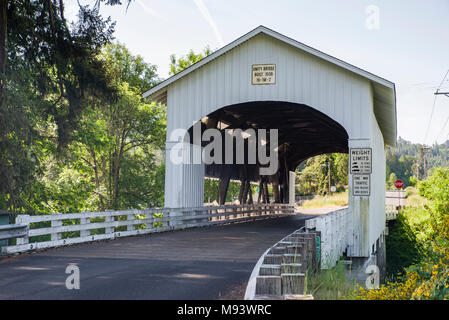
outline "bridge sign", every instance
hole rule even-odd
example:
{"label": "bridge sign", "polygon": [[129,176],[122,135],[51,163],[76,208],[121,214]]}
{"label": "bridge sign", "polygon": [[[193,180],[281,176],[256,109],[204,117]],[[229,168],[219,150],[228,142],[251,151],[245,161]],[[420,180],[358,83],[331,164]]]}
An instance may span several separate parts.
{"label": "bridge sign", "polygon": [[252,83],[253,85],[274,84],[276,83],[276,65],[274,64],[262,64],[258,65],[252,65]]}
{"label": "bridge sign", "polygon": [[353,175],[353,196],[370,196],[370,175]]}
{"label": "bridge sign", "polygon": [[394,184],[397,189],[402,189],[404,185],[403,181],[399,179],[395,181]]}
{"label": "bridge sign", "polygon": [[350,174],[372,174],[372,148],[350,148]]}

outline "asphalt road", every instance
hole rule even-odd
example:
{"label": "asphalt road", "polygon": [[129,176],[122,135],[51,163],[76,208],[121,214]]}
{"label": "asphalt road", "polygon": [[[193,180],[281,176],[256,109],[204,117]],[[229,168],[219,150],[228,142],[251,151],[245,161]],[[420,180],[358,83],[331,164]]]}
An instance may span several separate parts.
{"label": "asphalt road", "polygon": [[[52,249],[46,251],[0,259],[0,299],[186,299],[201,299],[242,298],[253,267],[266,249],[288,234],[300,228],[311,215],[298,215],[222,226],[210,227],[124,238],[109,241],[97,242]],[[80,271],[80,290],[68,290],[65,286],[66,277],[70,276],[64,272],[70,263],[76,264]]]}

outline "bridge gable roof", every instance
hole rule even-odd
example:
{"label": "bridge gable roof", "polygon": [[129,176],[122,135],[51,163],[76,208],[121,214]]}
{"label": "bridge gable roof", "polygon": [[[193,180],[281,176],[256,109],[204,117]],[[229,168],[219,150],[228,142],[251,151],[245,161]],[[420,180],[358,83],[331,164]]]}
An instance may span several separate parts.
{"label": "bridge gable roof", "polygon": [[394,146],[396,142],[397,130],[396,100],[395,87],[394,83],[339,59],[308,46],[302,43],[263,26],[259,26],[246,34],[214,52],[208,56],[178,73],[170,77],[143,93],[143,98],[147,98],[153,100],[157,100],[166,92],[169,85],[173,83],[237,47],[243,43],[260,34],[265,34],[282,42],[344,69],[369,80],[372,84],[373,88],[373,96],[374,112],[383,136],[385,144]]}

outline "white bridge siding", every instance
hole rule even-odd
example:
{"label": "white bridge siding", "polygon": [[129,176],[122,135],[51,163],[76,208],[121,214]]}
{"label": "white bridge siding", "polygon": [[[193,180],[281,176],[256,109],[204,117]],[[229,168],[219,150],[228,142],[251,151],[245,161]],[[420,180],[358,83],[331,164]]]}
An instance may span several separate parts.
{"label": "white bridge siding", "polygon": [[[215,111],[229,105],[254,101],[281,101],[305,104],[322,112],[343,126],[347,131],[350,138],[367,138],[370,134],[369,127],[370,119],[365,114],[372,111],[371,84],[369,80],[341,68],[333,64],[320,59],[264,34],[260,34],[189,74],[172,83],[167,89],[167,132],[180,128],[188,129],[195,122]],[[251,85],[251,68],[253,64],[276,64],[276,84],[266,85]]]}
{"label": "white bridge siding", "polygon": [[[389,89],[381,83],[355,72],[305,51],[261,31],[257,34],[197,68],[172,82],[168,81],[166,85],[150,94],[157,99],[166,92],[167,102],[167,159],[176,141],[170,141],[170,133],[177,128],[188,130],[194,122],[223,107],[235,104],[257,101],[277,101],[304,104],[323,113],[344,127],[349,137],[349,147],[371,147],[372,152],[371,196],[352,197],[352,176],[349,174],[349,205],[352,216],[352,226],[349,249],[352,256],[368,256],[372,247],[385,228],[385,167],[384,138],[386,130],[381,131],[377,120],[381,117],[388,118],[382,111],[394,95],[394,84]],[[165,207],[203,206],[203,193],[204,165],[175,165],[166,161],[166,178]],[[252,85],[252,64],[276,64],[276,83],[267,85]],[[391,132],[396,132],[395,128],[387,132],[387,136],[391,142]]]}

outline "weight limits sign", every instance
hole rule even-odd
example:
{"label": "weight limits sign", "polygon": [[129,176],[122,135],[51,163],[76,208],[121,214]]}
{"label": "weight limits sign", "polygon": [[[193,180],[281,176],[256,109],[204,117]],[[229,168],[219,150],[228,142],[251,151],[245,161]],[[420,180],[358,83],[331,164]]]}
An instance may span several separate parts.
{"label": "weight limits sign", "polygon": [[372,148],[350,148],[350,174],[372,174]]}
{"label": "weight limits sign", "polygon": [[350,173],[353,174],[352,178],[353,196],[370,196],[370,179],[372,171],[372,148],[350,148],[350,158],[349,162],[350,168]]}
{"label": "weight limits sign", "polygon": [[276,65],[274,64],[260,64],[256,65],[252,65],[252,84],[254,85],[275,84],[276,82]]}

